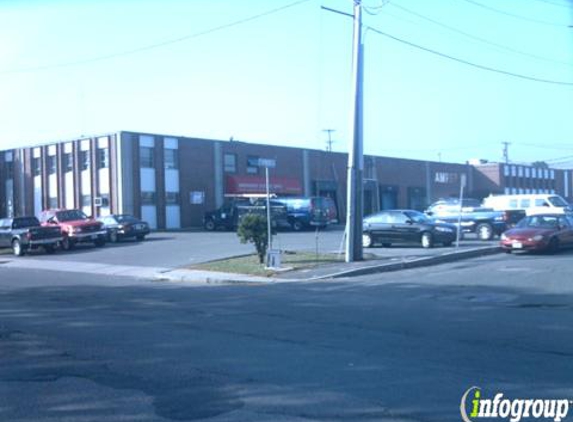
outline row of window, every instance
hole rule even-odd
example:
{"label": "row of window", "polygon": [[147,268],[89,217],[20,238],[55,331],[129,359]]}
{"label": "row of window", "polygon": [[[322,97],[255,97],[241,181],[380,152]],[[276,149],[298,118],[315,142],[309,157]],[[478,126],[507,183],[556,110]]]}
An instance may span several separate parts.
{"label": "row of window", "polygon": [[[155,161],[154,148],[142,146],[140,149],[140,167],[145,168],[155,168]],[[179,157],[177,149],[164,149],[164,169],[179,169]]]}
{"label": "row of window", "polygon": [[[107,148],[97,149],[97,169],[109,168],[109,151]],[[64,172],[69,172],[73,171],[74,161],[74,157],[72,153],[65,153],[62,157],[62,168]],[[89,151],[80,151],[79,156],[79,161],[80,170],[83,171],[90,169],[90,158]],[[48,174],[57,174],[57,156],[47,156],[47,168]],[[41,158],[33,158],[33,175],[37,176],[41,175],[42,167],[42,163]]]}
{"label": "row of window", "polygon": [[555,189],[546,189],[524,188],[510,188],[506,187],[504,190],[505,195],[506,194],[554,194],[556,193]]}
{"label": "row of window", "polygon": [[512,166],[504,166],[504,176],[521,177],[528,177],[543,179],[555,179],[555,171],[551,169],[547,169],[532,167],[527,167],[511,165]]}
{"label": "row of window", "polygon": [[[146,191],[142,191],[140,197],[141,205],[156,205],[157,201],[157,196],[156,192]],[[179,205],[180,196],[178,192],[165,192],[165,203],[168,205]]]}
{"label": "row of window", "polygon": [[[110,203],[109,194],[102,194],[99,198],[97,203],[95,205],[103,207],[109,207]],[[93,199],[91,195],[82,195],[80,199],[80,206],[85,207],[91,206]],[[48,205],[49,209],[54,209],[58,208],[58,197],[48,197]]]}

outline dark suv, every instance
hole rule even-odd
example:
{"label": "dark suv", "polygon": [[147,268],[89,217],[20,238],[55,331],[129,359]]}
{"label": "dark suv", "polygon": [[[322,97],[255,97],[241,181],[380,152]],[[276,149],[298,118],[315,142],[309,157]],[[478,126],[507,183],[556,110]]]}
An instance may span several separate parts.
{"label": "dark suv", "polygon": [[[260,214],[266,216],[266,198],[260,198],[252,199],[244,198],[235,198],[225,202],[225,204],[216,210],[212,211],[206,212],[204,216],[204,228],[210,231],[218,229],[235,230],[238,226],[243,216],[251,213]],[[288,228],[287,211],[284,205],[273,198],[270,200],[271,218],[271,222],[274,228]]]}
{"label": "dark suv", "polygon": [[336,206],[333,200],[327,197],[282,197],[274,199],[287,207],[287,216],[289,224],[293,230],[298,231],[308,228],[317,226],[323,228],[338,221]]}

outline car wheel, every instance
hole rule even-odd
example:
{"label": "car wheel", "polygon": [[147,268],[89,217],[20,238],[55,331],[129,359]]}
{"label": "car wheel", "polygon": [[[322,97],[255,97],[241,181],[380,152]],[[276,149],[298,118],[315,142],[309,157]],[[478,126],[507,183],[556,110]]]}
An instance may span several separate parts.
{"label": "car wheel", "polygon": [[511,254],[512,252],[512,250],[510,249],[504,249],[504,252],[507,254]]}
{"label": "car wheel", "polygon": [[382,243],[382,246],[386,248],[387,248],[391,247],[391,243]]}
{"label": "car wheel", "polygon": [[145,239],[145,235],[137,235],[136,238],[139,241],[143,241]]}
{"label": "car wheel", "polygon": [[215,222],[212,220],[207,220],[204,224],[205,229],[209,231],[214,231],[216,227]]}
{"label": "car wheel", "polygon": [[106,242],[105,243],[105,239],[100,238],[98,239],[94,242],[94,243],[96,247],[102,247],[104,246]]}
{"label": "car wheel", "polygon": [[476,229],[477,236],[479,240],[486,241],[493,239],[494,234],[493,229],[491,225],[486,223],[482,223],[477,226]]}
{"label": "car wheel", "polygon": [[556,253],[559,251],[560,247],[559,240],[555,237],[551,239],[548,245],[548,251],[551,253]]}
{"label": "car wheel", "polygon": [[428,232],[424,232],[421,236],[421,243],[424,248],[432,248],[433,246],[433,239],[432,234]]}
{"label": "car wheel", "polygon": [[69,237],[65,236],[67,237],[64,237],[61,244],[62,244],[62,248],[67,251],[72,250],[74,247],[75,246],[73,241],[69,239]]}
{"label": "car wheel", "polygon": [[302,231],[302,230],[304,227],[303,223],[299,220],[294,220],[291,224],[293,230],[296,231]]}
{"label": "car wheel", "polygon": [[362,245],[364,248],[368,248],[372,247],[373,243],[372,237],[371,235],[367,233],[363,233],[362,236]]}
{"label": "car wheel", "polygon": [[49,254],[53,254],[55,251],[55,246],[51,245],[47,245],[43,247],[45,252],[45,253]]}
{"label": "car wheel", "polygon": [[450,247],[454,244],[453,243],[452,241],[447,241],[449,242],[443,242],[443,246],[446,247]]}
{"label": "car wheel", "polygon": [[117,243],[118,241],[118,236],[117,231],[113,230],[109,233],[109,241],[112,243]]}
{"label": "car wheel", "polygon": [[23,256],[25,252],[21,245],[20,241],[18,239],[14,239],[12,243],[13,254],[16,256]]}

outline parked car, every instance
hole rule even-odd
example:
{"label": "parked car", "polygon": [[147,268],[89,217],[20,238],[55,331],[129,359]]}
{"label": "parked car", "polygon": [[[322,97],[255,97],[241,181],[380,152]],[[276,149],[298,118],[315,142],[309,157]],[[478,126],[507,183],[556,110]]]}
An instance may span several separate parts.
{"label": "parked car", "polygon": [[502,234],[500,244],[504,251],[508,253],[515,251],[544,251],[555,252],[562,248],[569,247],[573,247],[573,216],[561,214],[537,214],[525,218],[514,228],[509,230]]}
{"label": "parked car", "polygon": [[459,207],[459,203],[452,208],[429,207],[426,213],[438,223],[446,223],[453,224],[457,227],[459,225],[463,233],[475,233],[479,239],[485,241],[493,239],[494,236],[500,236],[503,232],[517,224],[525,215],[525,211],[519,210],[495,211],[491,208],[471,207]]}
{"label": "parked car", "polygon": [[287,210],[287,218],[290,225],[293,230],[298,231],[308,228],[317,226],[324,228],[330,224],[338,222],[336,206],[333,200],[327,197],[279,197],[274,200],[285,205]]}
{"label": "parked car", "polygon": [[107,233],[107,240],[113,243],[125,238],[135,238],[140,241],[144,240],[146,235],[150,234],[150,229],[148,223],[128,214],[114,214],[98,218],[98,221],[102,223]]}
{"label": "parked car", "polygon": [[[204,218],[204,225],[205,229],[211,231],[219,229],[235,230],[238,226],[242,217],[248,213],[256,213],[266,215],[266,198],[234,198],[225,202],[219,209],[205,213]],[[271,210],[271,223],[274,229],[291,227],[288,222],[286,206],[272,198],[270,202]]]}
{"label": "parked car", "polygon": [[431,204],[426,210],[426,214],[430,215],[434,214],[451,213],[459,213],[460,209],[460,204],[462,211],[472,211],[476,208],[481,208],[481,202],[479,199],[469,198],[462,198],[461,204],[459,198],[444,198],[446,199],[441,199]]}
{"label": "parked car", "polygon": [[449,247],[456,239],[456,226],[449,224],[436,222],[423,213],[413,210],[386,210],[371,215],[364,218],[363,223],[363,229],[362,242],[364,247],[371,247],[375,244],[380,243],[385,247],[389,247],[394,243],[413,243],[420,244],[425,248],[430,248],[439,243]]}
{"label": "parked car", "polygon": [[556,194],[516,194],[512,195],[491,195],[483,199],[483,205],[499,211],[514,210],[524,210],[527,215],[544,214],[551,213],[555,214],[572,213],[573,209],[569,203],[562,197]]}
{"label": "parked car", "polygon": [[53,253],[59,243],[62,239],[62,235],[59,227],[42,227],[38,219],[33,216],[28,216],[24,217],[6,218],[0,220],[0,247],[5,248],[11,247],[15,256],[22,256],[30,250],[34,250],[42,247],[46,253]]}
{"label": "parked car", "polygon": [[80,210],[74,209],[67,210],[65,209],[56,209],[54,210],[48,210],[41,212],[39,220],[43,226],[57,227],[61,230],[62,236],[61,246],[65,250],[69,250],[74,248],[77,243],[84,243],[89,242],[94,243],[96,247],[101,247],[105,245],[107,236],[107,232],[103,227],[102,223],[87,217],[85,213]]}

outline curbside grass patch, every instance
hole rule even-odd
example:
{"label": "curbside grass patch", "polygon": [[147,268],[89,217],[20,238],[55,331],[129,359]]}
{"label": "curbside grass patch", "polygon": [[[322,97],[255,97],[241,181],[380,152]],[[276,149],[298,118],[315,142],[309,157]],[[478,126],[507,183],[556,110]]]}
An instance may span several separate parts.
{"label": "curbside grass patch", "polygon": [[344,255],[334,254],[317,254],[310,252],[302,252],[284,251],[281,255],[281,270],[278,271],[267,269],[259,263],[258,258],[256,254],[213,261],[192,266],[188,269],[212,271],[244,274],[256,276],[265,276],[269,277],[281,271],[316,267],[322,265],[344,262]]}

